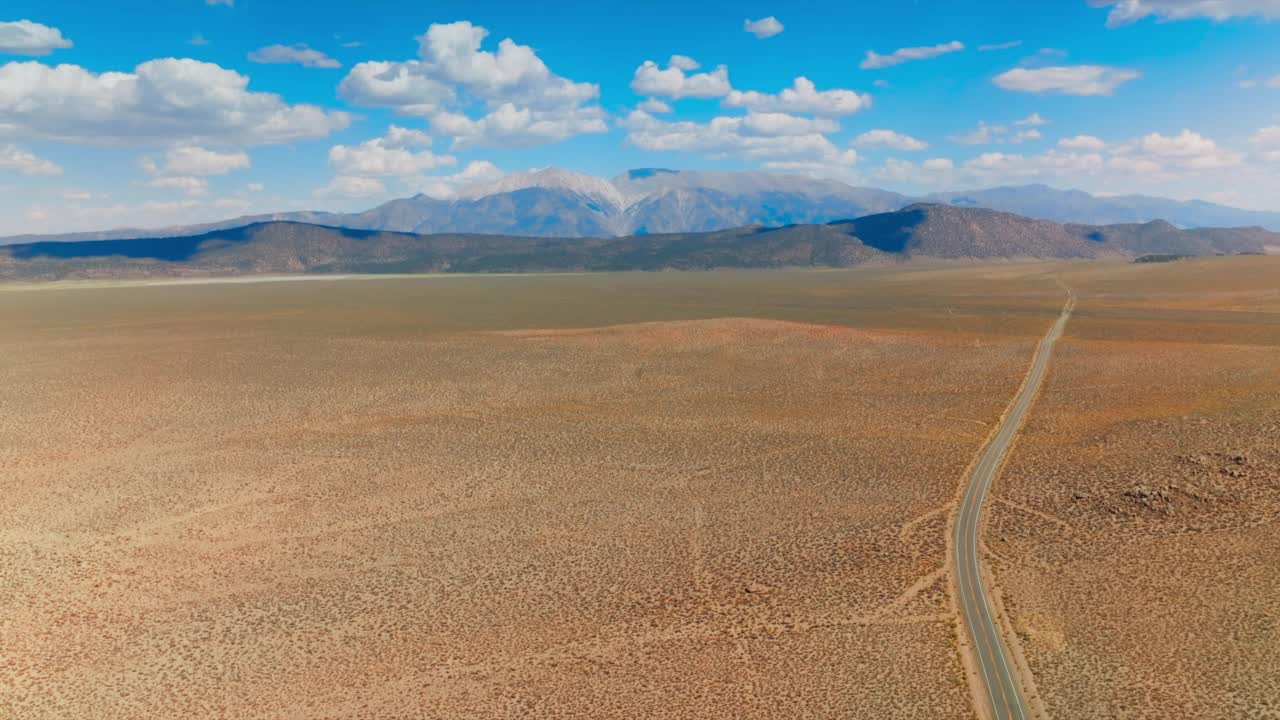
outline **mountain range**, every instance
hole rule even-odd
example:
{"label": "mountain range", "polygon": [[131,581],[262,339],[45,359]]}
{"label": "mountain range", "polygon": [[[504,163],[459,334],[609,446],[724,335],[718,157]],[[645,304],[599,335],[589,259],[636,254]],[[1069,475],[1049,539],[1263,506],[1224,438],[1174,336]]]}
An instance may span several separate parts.
{"label": "mountain range", "polygon": [[633,235],[614,238],[586,237],[554,238],[489,234],[423,234],[344,228],[285,221],[263,222],[190,236],[27,243],[0,247],[0,279],[32,279],[234,275],[267,273],[510,272],[802,267],[842,267],[927,260],[983,260],[1049,258],[1130,258],[1146,254],[1187,255],[1261,253],[1280,249],[1280,235],[1260,228],[1182,229],[1162,220],[1139,224],[1088,225],[1064,224],[985,209],[936,204],[915,204],[899,210],[821,224],[796,224],[779,227],[750,226],[706,232]]}
{"label": "mountain range", "polygon": [[1182,228],[1237,226],[1257,226],[1280,231],[1280,213],[1238,209],[1202,201],[1180,201],[1144,196],[1098,196],[1040,185],[1002,187],[912,197],[889,191],[848,185],[838,181],[763,172],[718,172],[634,169],[609,180],[554,168],[508,175],[495,182],[462,187],[454,198],[442,199],[421,195],[394,200],[359,213],[291,212],[238,217],[215,223],[147,230],[130,229],[56,235],[0,237],[0,244],[186,236],[270,221],[290,221],[355,229],[406,232],[418,234],[473,233],[572,238],[714,231],[752,225],[779,226],[791,224],[820,223],[892,211],[923,203],[992,209],[1055,222],[1095,225],[1165,221]]}

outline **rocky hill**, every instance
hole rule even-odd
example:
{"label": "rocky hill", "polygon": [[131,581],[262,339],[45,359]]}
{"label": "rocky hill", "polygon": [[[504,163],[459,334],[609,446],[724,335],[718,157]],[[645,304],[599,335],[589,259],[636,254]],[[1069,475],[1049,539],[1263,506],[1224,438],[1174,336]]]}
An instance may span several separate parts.
{"label": "rocky hill", "polygon": [[928,260],[988,261],[992,260],[1130,257],[1160,253],[1188,255],[1258,253],[1280,244],[1280,235],[1257,228],[1181,230],[1165,222],[1104,226],[1066,225],[983,209],[918,203],[902,210],[821,224],[800,224],[771,228],[752,226],[710,232],[634,235],[618,238],[566,238],[448,233],[422,234],[352,229],[282,221],[259,223],[192,236],[20,244],[0,247],[0,279],[98,278],[348,272],[518,272],[803,267],[835,267]]}

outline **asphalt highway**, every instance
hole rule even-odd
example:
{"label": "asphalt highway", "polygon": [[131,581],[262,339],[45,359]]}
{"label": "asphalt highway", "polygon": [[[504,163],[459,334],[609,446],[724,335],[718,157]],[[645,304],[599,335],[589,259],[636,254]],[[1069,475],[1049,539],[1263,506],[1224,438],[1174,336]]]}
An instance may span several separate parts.
{"label": "asphalt highway", "polygon": [[1031,717],[1025,696],[1014,668],[1014,661],[1004,641],[984,585],[981,569],[980,539],[984,506],[991,484],[998,475],[1009,446],[1017,434],[1047,372],[1055,343],[1061,336],[1074,306],[1074,295],[1070,295],[1056,322],[1039,344],[1024,383],[994,437],[984,449],[969,478],[957,512],[953,538],[954,560],[959,603],[989,704],[992,718],[996,720],[1027,720]]}

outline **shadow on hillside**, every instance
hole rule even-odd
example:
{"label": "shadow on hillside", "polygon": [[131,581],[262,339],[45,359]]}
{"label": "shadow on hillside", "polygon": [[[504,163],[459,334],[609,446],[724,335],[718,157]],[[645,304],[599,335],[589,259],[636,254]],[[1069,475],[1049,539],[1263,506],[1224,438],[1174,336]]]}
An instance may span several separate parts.
{"label": "shadow on hillside", "polygon": [[[294,223],[262,223],[212,232],[194,236],[65,242],[43,242],[13,245],[5,248],[14,258],[26,260],[41,258],[52,259],[73,259],[119,257],[134,259],[149,259],[170,262],[187,262],[201,253],[224,246],[247,243],[260,237],[266,229],[278,229],[287,233],[289,229],[314,230],[316,226]],[[378,231],[325,227],[324,229],[352,239],[363,239],[378,235]]]}
{"label": "shadow on hillside", "polygon": [[849,225],[850,234],[855,236],[866,245],[887,253],[901,254],[905,252],[913,236],[913,230],[927,219],[927,214],[923,208],[911,208],[898,212],[873,215],[839,223]]}

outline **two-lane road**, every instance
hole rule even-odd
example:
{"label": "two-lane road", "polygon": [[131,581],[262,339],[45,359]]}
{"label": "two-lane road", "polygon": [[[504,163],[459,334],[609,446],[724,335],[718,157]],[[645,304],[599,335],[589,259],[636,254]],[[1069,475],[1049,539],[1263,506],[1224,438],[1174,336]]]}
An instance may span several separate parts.
{"label": "two-lane road", "polygon": [[995,436],[984,449],[969,478],[958,508],[954,527],[953,548],[957,597],[972,644],[973,654],[992,717],[998,720],[1027,720],[1030,716],[1028,704],[1014,667],[1014,661],[1003,639],[983,583],[980,559],[980,537],[984,504],[990,487],[998,473],[1011,441],[1015,438],[1027,412],[1033,403],[1047,370],[1055,343],[1061,337],[1074,305],[1074,295],[1070,295],[1059,318],[1039,344],[1024,382]]}

